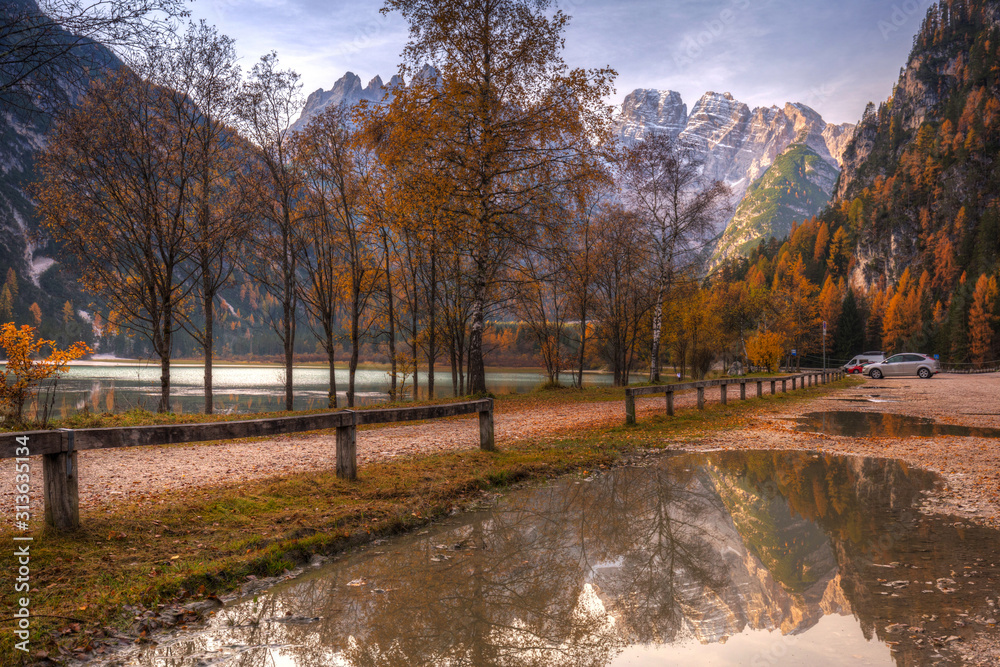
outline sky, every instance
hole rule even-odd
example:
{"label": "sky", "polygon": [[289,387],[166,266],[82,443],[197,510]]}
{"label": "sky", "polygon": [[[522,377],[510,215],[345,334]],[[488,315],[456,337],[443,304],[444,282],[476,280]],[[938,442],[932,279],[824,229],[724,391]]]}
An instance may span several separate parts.
{"label": "sky", "polygon": [[[636,87],[679,91],[690,109],[705,92],[729,92],[752,107],[798,102],[814,107],[828,123],[858,122],[868,101],[881,102],[889,97],[931,0],[558,0],[559,6],[573,18],[566,34],[565,61],[572,67],[613,67],[618,73],[613,103],[617,104]],[[356,73],[366,83],[377,74],[387,81],[397,71],[408,28],[398,15],[381,16],[382,0],[194,0],[190,6],[193,19],[204,19],[235,39],[243,67],[248,70],[261,55],[276,50],[282,65],[300,73],[306,95],[320,88],[329,89],[347,70]]]}

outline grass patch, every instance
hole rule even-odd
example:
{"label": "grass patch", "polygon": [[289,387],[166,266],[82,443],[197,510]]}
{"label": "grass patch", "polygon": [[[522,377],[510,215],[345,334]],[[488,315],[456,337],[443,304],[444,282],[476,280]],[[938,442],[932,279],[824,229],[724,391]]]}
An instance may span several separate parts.
{"label": "grass patch", "polygon": [[[668,448],[703,435],[742,427],[755,415],[815,397],[857,382],[848,381],[752,400],[709,405],[707,411],[679,410],[675,417],[644,417],[638,425],[592,430],[511,443],[499,442],[500,452],[467,451],[411,457],[362,467],[357,482],[344,482],[328,471],[167,493],[139,502],[124,502],[113,508],[83,509],[80,530],[70,535],[48,532],[37,522],[32,526],[31,571],[32,650],[67,651],[95,646],[103,636],[131,628],[134,614],[124,610],[125,605],[155,610],[156,605],[221,594],[237,589],[249,577],[275,576],[319,553],[332,554],[372,538],[405,532],[482,499],[482,494],[522,482],[612,466],[640,450]],[[15,664],[14,636],[6,631],[0,637],[0,664]],[[5,572],[16,571],[10,549],[1,562]],[[16,596],[8,586],[4,598],[13,610]],[[67,621],[46,615],[80,619],[79,629]],[[597,389],[609,399],[614,390]],[[9,529],[0,533],[11,545]],[[591,394],[573,390],[554,394]],[[70,630],[54,638],[50,632]]]}

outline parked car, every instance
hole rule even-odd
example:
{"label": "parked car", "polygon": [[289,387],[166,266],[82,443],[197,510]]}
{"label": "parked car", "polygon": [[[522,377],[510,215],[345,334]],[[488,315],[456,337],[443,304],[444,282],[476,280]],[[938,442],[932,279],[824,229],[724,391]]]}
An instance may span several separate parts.
{"label": "parked car", "polygon": [[926,355],[913,353],[900,353],[892,356],[882,362],[866,365],[863,373],[874,379],[880,379],[884,377],[915,375],[923,379],[928,379],[940,372],[940,365],[937,360]]}
{"label": "parked car", "polygon": [[877,363],[884,361],[886,357],[883,352],[877,351],[867,352],[857,355],[840,369],[848,373],[861,373],[865,365]]}

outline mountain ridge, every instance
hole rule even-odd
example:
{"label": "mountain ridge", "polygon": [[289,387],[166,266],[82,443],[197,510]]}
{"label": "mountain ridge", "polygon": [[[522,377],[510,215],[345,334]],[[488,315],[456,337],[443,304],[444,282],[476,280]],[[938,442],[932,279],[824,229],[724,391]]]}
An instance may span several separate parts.
{"label": "mountain ridge", "polygon": [[[689,113],[679,92],[637,88],[625,97],[618,120],[618,138],[625,145],[641,140],[650,132],[665,132],[690,149],[704,162],[704,173],[707,179],[723,181],[730,189],[734,215],[721,222],[714,231],[718,242],[740,236],[743,240],[735,246],[714,247],[710,249],[710,268],[718,265],[719,258],[733,257],[735,247],[741,255],[776,231],[790,231],[790,222],[785,220],[794,207],[776,212],[781,222],[762,221],[756,234],[746,218],[736,221],[738,229],[730,229],[750,189],[762,179],[775,162],[795,145],[802,145],[839,174],[844,151],[854,133],[854,125],[827,123],[818,112],[805,104],[788,102],[782,107],[775,106],[751,108],[728,93],[706,92],[695,104]],[[806,217],[814,215],[831,200],[834,184],[823,178],[824,197],[800,213]]]}

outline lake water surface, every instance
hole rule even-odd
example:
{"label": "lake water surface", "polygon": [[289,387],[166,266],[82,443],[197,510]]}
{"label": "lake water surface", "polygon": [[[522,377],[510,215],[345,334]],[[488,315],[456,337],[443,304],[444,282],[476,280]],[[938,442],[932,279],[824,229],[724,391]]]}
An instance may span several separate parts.
{"label": "lake water surface", "polygon": [[[155,410],[159,402],[160,369],[156,363],[75,364],[57,383],[53,407],[54,417],[65,416],[84,409],[94,412],[121,412],[136,407]],[[213,390],[216,410],[248,413],[284,410],[284,369],[278,366],[232,365],[218,364],[213,367]],[[171,370],[171,410],[176,413],[202,412],[204,404],[204,368],[200,365],[174,365]],[[320,409],[327,407],[329,372],[325,367],[303,366],[294,368],[294,406],[297,410]],[[534,390],[546,381],[544,373],[531,371],[488,371],[486,379],[489,390],[495,394],[522,393]],[[356,401],[359,406],[388,401],[389,375],[385,370],[362,369],[356,374]],[[453,396],[450,369],[437,370],[435,381],[436,397]],[[586,373],[585,385],[611,385],[613,376],[603,373]],[[337,369],[338,398],[346,403],[347,369]],[[427,395],[426,375],[421,371],[419,390],[422,397]],[[570,383],[570,376],[565,376],[563,382]]]}
{"label": "lake water surface", "polygon": [[450,666],[786,665],[822,666],[960,664],[954,648],[981,633],[995,633],[999,574],[998,533],[946,517],[929,516],[917,510],[923,493],[936,485],[936,477],[894,462],[793,453],[758,452],[676,456],[649,467],[623,468],[593,477],[572,478],[504,496],[489,510],[457,515],[418,534],[373,544],[263,593],[221,608],[205,630],[169,637],[133,656],[132,664],[171,666]]}

